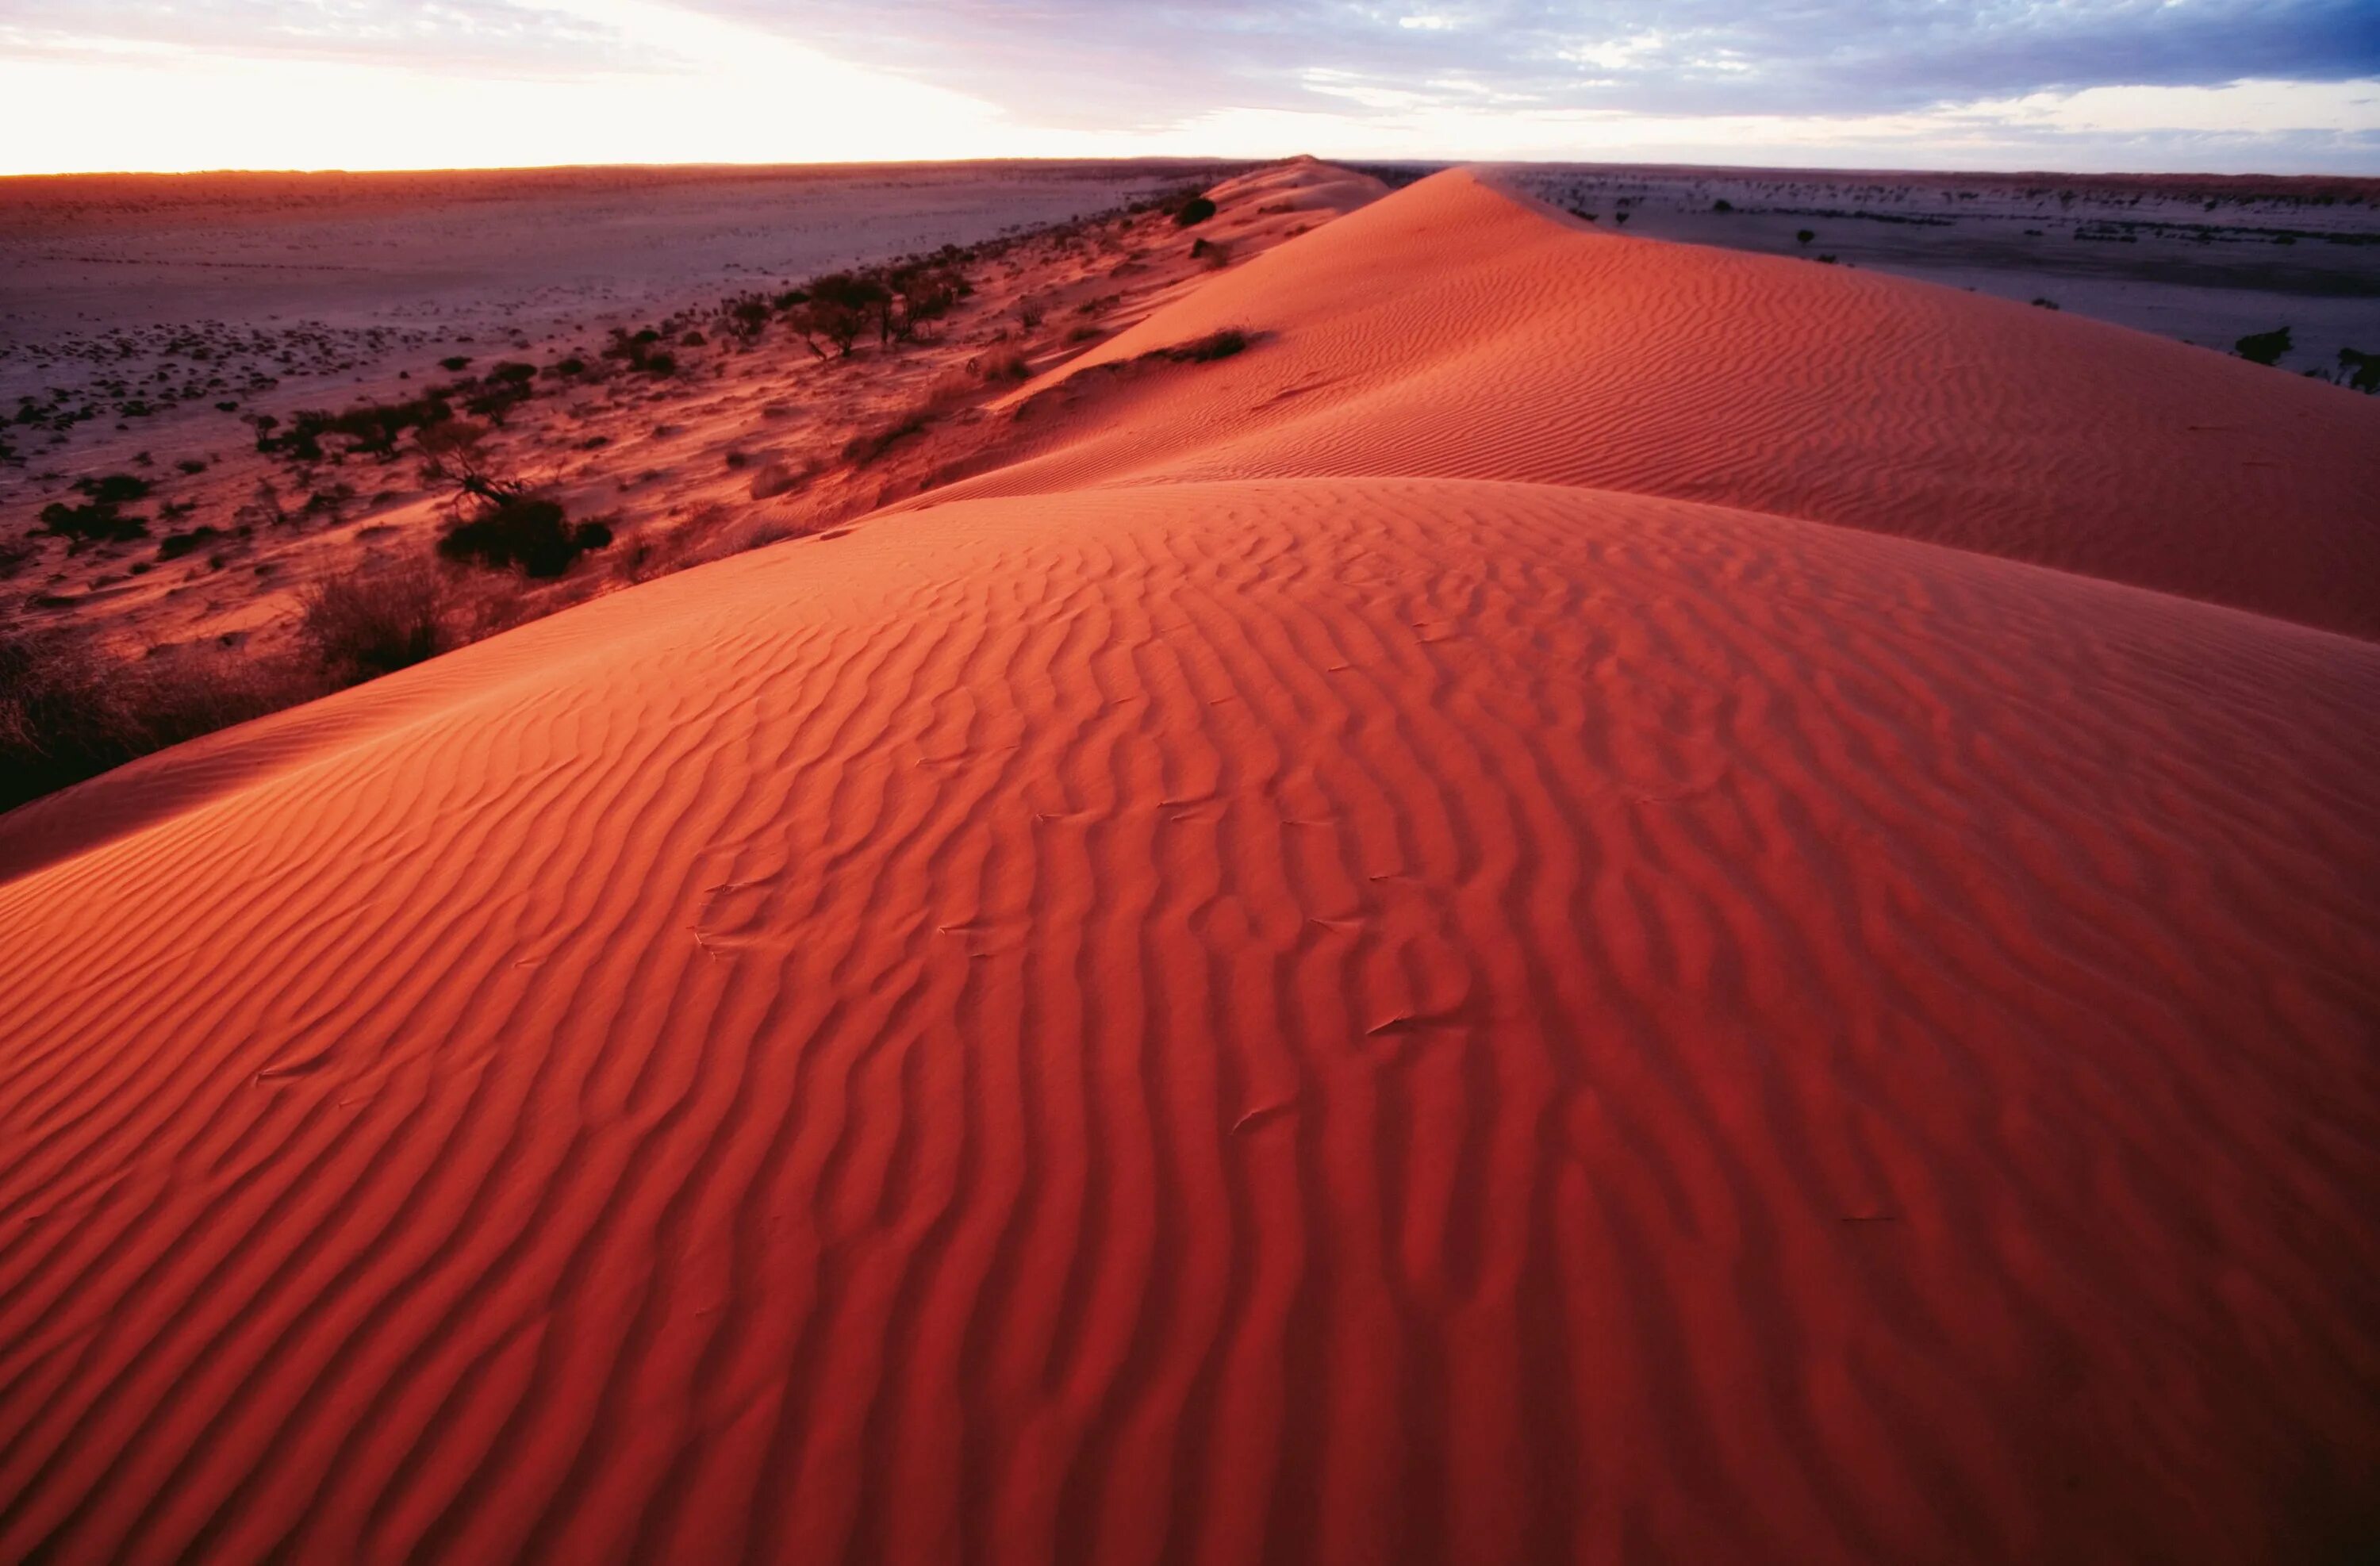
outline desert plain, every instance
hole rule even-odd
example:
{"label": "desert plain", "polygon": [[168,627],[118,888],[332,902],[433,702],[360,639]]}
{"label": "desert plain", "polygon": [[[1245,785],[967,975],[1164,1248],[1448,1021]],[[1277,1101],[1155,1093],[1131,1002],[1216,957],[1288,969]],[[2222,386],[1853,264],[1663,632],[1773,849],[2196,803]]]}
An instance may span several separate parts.
{"label": "desert plain", "polygon": [[[2380,1515],[2380,401],[2350,384],[2379,339],[2375,186],[1563,168],[1359,168],[1285,164],[539,180],[376,188],[185,186],[0,190],[0,371],[28,402],[0,493],[10,643],[240,717],[0,813],[0,1560],[2351,1560]],[[333,672],[326,605],[400,596],[433,656]],[[529,572],[438,547],[476,516],[532,500],[572,548]],[[575,237],[600,208],[638,238]]]}

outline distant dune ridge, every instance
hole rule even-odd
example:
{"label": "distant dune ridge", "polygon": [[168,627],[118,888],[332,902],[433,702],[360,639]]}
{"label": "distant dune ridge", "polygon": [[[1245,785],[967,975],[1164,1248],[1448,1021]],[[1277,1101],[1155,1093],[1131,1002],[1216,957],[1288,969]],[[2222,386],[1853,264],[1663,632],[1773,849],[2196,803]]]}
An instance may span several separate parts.
{"label": "distant dune ridge", "polygon": [[[1388,196],[1194,290],[1016,401],[1021,457],[836,537],[777,545],[611,596],[368,686],[160,755],[0,820],[0,1560],[2294,1560],[2331,1559],[2380,1530],[2380,404],[2191,348],[1883,276],[1585,233],[1459,170]],[[1232,325],[1254,338],[1236,358],[1099,381],[1097,369]],[[1351,176],[1301,163],[1221,194],[1355,206]]]}

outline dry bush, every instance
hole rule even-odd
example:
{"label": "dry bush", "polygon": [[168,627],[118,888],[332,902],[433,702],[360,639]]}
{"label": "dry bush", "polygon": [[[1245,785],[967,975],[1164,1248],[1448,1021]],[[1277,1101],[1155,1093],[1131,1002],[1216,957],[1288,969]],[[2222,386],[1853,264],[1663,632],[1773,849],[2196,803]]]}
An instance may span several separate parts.
{"label": "dry bush", "polygon": [[565,573],[581,553],[608,547],[613,536],[611,528],[600,520],[570,525],[560,504],[537,496],[522,496],[487,506],[476,516],[449,528],[437,541],[437,552],[446,560],[503,570],[516,569],[531,577],[556,577]]}
{"label": "dry bush", "polygon": [[756,473],[749,485],[749,496],[756,501],[770,499],[792,492],[806,483],[811,476],[811,468],[807,465],[797,468],[783,462],[769,462]]}
{"label": "dry bush", "polygon": [[953,368],[937,376],[928,386],[922,399],[923,405],[929,408],[940,409],[973,402],[981,393],[981,382],[965,370]]}
{"label": "dry bush", "polygon": [[[989,384],[1016,383],[1030,379],[1032,372],[1027,357],[1021,351],[1011,349],[988,354],[978,361],[978,371],[982,381]],[[1096,329],[1091,329],[1091,335],[1098,335]],[[1077,334],[1086,329],[1076,328]]]}
{"label": "dry bush", "polygon": [[458,644],[451,595],[439,572],[426,561],[408,560],[369,564],[314,583],[303,592],[298,637],[331,676],[349,681],[372,678],[427,660]]}
{"label": "dry bush", "polygon": [[112,659],[67,629],[0,625],[0,809],[9,808],[116,767],[148,753],[310,698],[328,688],[320,677],[296,664],[268,662],[209,649],[164,650],[140,662]]}
{"label": "dry bush", "polygon": [[843,458],[856,467],[865,467],[879,460],[897,443],[926,430],[934,416],[931,407],[921,407],[908,411],[873,430],[855,435],[841,450]]}
{"label": "dry bush", "polygon": [[1209,362],[1234,356],[1245,350],[1253,341],[1253,334],[1244,328],[1223,328],[1193,340],[1155,350],[1142,357],[1152,358],[1160,358],[1181,363]]}
{"label": "dry bush", "polygon": [[128,681],[120,678],[85,644],[62,632],[0,624],[0,808],[10,807],[121,763],[146,749]]}

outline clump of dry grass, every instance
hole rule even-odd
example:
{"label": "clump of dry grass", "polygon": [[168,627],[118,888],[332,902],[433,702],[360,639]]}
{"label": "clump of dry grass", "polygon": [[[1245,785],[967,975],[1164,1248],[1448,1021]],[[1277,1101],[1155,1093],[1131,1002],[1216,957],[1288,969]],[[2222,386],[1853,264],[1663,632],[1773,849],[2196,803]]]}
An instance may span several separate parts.
{"label": "clump of dry grass", "polygon": [[1028,358],[1021,350],[1008,349],[986,354],[977,364],[978,376],[984,383],[992,385],[1012,384],[1029,379],[1032,373]]}
{"label": "clump of dry grass", "polygon": [[843,459],[857,467],[866,467],[881,459],[894,445],[924,431],[935,416],[931,406],[921,406],[908,410],[875,429],[856,434],[842,449]]}
{"label": "clump of dry grass", "polygon": [[1232,327],[1220,329],[1196,339],[1152,351],[1143,358],[1162,358],[1180,363],[1209,362],[1234,356],[1245,350],[1254,340],[1254,334],[1243,328]]}
{"label": "clump of dry grass", "polygon": [[154,751],[323,694],[334,685],[322,672],[298,661],[261,661],[208,649],[166,649],[139,660],[114,659],[69,629],[0,625],[0,809],[8,809]]}
{"label": "clump of dry grass", "polygon": [[791,492],[806,484],[812,476],[812,469],[808,464],[797,467],[787,463],[772,461],[763,466],[754,476],[748,487],[750,497],[756,501],[767,500]]}
{"label": "clump of dry grass", "polygon": [[326,672],[351,681],[372,678],[422,662],[459,644],[452,594],[437,570],[424,560],[371,564],[314,582],[302,592],[298,638]]}

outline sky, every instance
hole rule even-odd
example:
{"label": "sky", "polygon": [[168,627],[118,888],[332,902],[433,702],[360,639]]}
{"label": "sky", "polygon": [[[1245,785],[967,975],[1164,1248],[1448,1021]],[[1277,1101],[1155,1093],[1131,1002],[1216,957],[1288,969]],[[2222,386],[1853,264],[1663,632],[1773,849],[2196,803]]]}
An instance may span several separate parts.
{"label": "sky", "polygon": [[1654,161],[1793,166],[2380,174],[2380,0],[0,0],[0,173],[230,168],[384,168],[1123,155]]}

